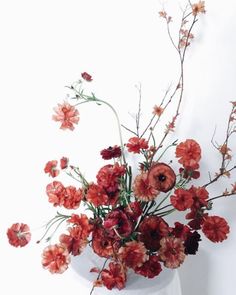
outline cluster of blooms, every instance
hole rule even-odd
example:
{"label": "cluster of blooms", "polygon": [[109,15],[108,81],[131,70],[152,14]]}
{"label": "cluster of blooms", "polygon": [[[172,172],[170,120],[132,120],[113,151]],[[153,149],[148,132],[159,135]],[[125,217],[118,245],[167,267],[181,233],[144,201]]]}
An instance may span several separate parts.
{"label": "cluster of blooms", "polygon": [[[224,176],[230,177],[230,173],[236,166],[231,165],[232,158],[229,146],[229,139],[236,131],[236,102],[232,102],[232,109],[229,116],[225,140],[222,145],[214,145],[222,160],[218,173],[206,183],[200,186],[194,185],[193,180],[200,178],[199,164],[201,157],[201,147],[194,139],[188,139],[179,143],[175,142],[163,149],[163,143],[169,132],[174,130],[175,124],[183,94],[183,80],[182,74],[173,94],[170,95],[171,99],[165,104],[164,99],[159,106],[155,105],[153,111],[153,116],[143,133],[131,131],[134,135],[123,145],[119,124],[121,143],[102,150],[100,154],[103,159],[112,162],[103,166],[97,173],[95,182],[88,182],[78,168],[70,164],[68,158],[64,157],[59,161],[55,160],[49,161],[44,168],[44,172],[54,179],[64,172],[80,182],[80,187],[70,186],[65,187],[60,181],[53,180],[46,188],[47,200],[54,206],[74,210],[78,209],[82,203],[91,211],[92,216],[73,213],[69,215],[58,214],[47,224],[45,236],[57,224],[57,228],[65,221],[67,225],[66,232],[60,234],[58,243],[46,247],[43,252],[42,266],[52,273],[61,273],[66,270],[70,262],[70,255],[76,256],[81,254],[86,246],[90,246],[95,254],[109,261],[108,267],[104,266],[100,269],[94,268],[90,271],[98,274],[93,286],[104,286],[110,289],[115,287],[119,289],[124,288],[127,278],[127,270],[132,269],[135,273],[150,278],[157,277],[164,267],[175,269],[184,262],[186,255],[193,255],[197,253],[202,233],[210,240],[215,243],[224,241],[229,233],[229,226],[224,218],[210,214],[215,199],[232,195],[236,195],[236,183],[217,196],[211,197],[207,187]],[[103,103],[110,107],[117,117],[115,110],[105,101],[99,99],[94,95],[84,95],[83,83],[91,82],[93,77],[84,71],[80,80],[70,87],[74,95],[72,98],[78,102],[75,106],[65,102],[56,107],[53,119],[61,124],[60,128],[74,130],[74,124],[79,123],[79,113],[76,106],[84,102],[96,102]],[[178,43],[175,47],[178,51],[183,65],[185,52],[193,37],[191,30],[196,21],[196,17],[201,13],[205,13],[204,2],[200,1],[190,7],[191,11],[183,14]],[[172,120],[166,125],[166,129],[159,145],[153,139],[153,131],[173,97],[178,91],[180,92],[178,108]],[[16,247],[23,247],[30,241],[31,235],[28,225],[21,223],[16,223],[9,228],[7,232],[10,244]],[[171,225],[165,220],[165,216],[176,211],[185,211],[186,224],[177,221]],[[137,154],[143,157],[136,174],[127,161],[129,154]],[[163,156],[168,148],[175,149],[176,165],[163,162]],[[169,25],[171,18],[163,10],[160,15]],[[190,29],[183,29],[189,17],[193,18]],[[149,132],[150,136],[144,136]]]}

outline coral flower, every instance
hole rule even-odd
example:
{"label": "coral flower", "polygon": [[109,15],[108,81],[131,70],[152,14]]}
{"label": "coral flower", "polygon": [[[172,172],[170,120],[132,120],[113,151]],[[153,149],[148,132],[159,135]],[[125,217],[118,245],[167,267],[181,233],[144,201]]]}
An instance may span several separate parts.
{"label": "coral flower", "polygon": [[73,225],[79,226],[81,229],[81,236],[83,239],[88,237],[91,232],[93,228],[93,226],[94,225],[90,224],[90,220],[88,218],[86,214],[76,215],[78,214],[73,214],[72,213],[71,218],[68,219],[67,222],[72,223],[73,223]]}
{"label": "coral flower", "polygon": [[164,263],[164,265],[168,268],[176,268],[180,266],[183,262],[185,258],[184,247],[182,242],[181,239],[176,238],[172,237],[165,237],[161,239],[160,243],[161,247],[159,250],[159,254],[160,258]]}
{"label": "coral flower", "polygon": [[57,181],[53,181],[52,183],[48,184],[46,188],[46,192],[48,196],[48,201],[54,205],[55,206],[60,206],[63,204],[63,200],[64,192],[65,188],[61,182]]}
{"label": "coral flower", "polygon": [[201,149],[199,145],[196,141],[191,139],[187,139],[185,142],[181,142],[181,143],[177,145],[176,150],[176,157],[181,159],[178,160],[179,164],[180,163],[185,167],[183,168],[192,169],[196,169],[199,167],[198,162],[200,161],[201,155]]}
{"label": "coral flower", "polygon": [[89,203],[90,202],[96,207],[103,205],[107,205],[108,203],[108,196],[103,188],[93,183],[91,184],[90,184],[86,195],[86,199]]}
{"label": "coral flower", "polygon": [[101,279],[105,287],[110,290],[116,287],[117,288],[120,290],[124,288],[127,279],[126,272],[126,268],[122,264],[113,262],[110,262],[109,265],[109,270],[106,269],[102,270],[101,275]]}
{"label": "coral flower", "polygon": [[143,221],[141,223],[139,227],[140,236],[139,237],[140,241],[142,241],[147,249],[152,251],[156,251],[158,250],[160,246],[160,239],[168,235],[169,231],[169,227],[167,223],[160,217],[156,216],[151,216],[149,217],[145,217]]}
{"label": "coral flower", "polygon": [[54,108],[56,115],[53,115],[52,119],[55,121],[60,122],[61,122],[61,124],[60,129],[64,129],[63,130],[67,129],[74,130],[74,125],[72,124],[78,124],[79,120],[79,113],[77,109],[73,106],[66,102],[62,103],[64,104],[58,104],[58,106]]}
{"label": "coral flower", "polygon": [[157,190],[163,192],[167,192],[173,188],[175,184],[176,180],[176,176],[172,168],[166,164],[162,163],[155,163],[150,169],[148,173],[148,180],[150,185]]}
{"label": "coral flower", "polygon": [[162,270],[161,264],[160,264],[158,256],[154,255],[151,255],[148,260],[140,267],[135,268],[135,272],[138,274],[148,278],[153,278],[158,275]]}
{"label": "coral flower", "polygon": [[121,148],[118,146],[116,145],[112,147],[111,146],[106,149],[103,149],[100,153],[103,159],[105,160],[109,160],[113,158],[117,158],[121,157]]}
{"label": "coral flower", "polygon": [[83,193],[82,189],[78,189],[78,190],[73,186],[69,186],[65,188],[63,196],[63,206],[68,209],[76,209],[78,208],[83,197]]}
{"label": "coral flower", "polygon": [[155,105],[153,109],[153,114],[159,117],[161,116],[164,110],[162,107]]}
{"label": "coral flower", "polygon": [[131,137],[126,145],[128,147],[128,151],[130,152],[137,153],[141,153],[139,152],[143,149],[148,149],[148,143],[145,139],[137,137],[132,137],[132,139]]}
{"label": "coral flower", "polygon": [[68,166],[69,159],[66,157],[62,157],[60,160],[60,168],[62,169],[66,169]]}
{"label": "coral flower", "polygon": [[196,16],[200,13],[204,13],[206,12],[205,9],[205,1],[200,1],[197,3],[192,5],[192,13],[195,17]]}
{"label": "coral flower", "polygon": [[197,187],[191,186],[191,188],[189,190],[190,193],[192,194],[194,203],[193,202],[193,207],[197,209],[203,206],[207,206],[208,205],[208,201],[209,194],[207,190],[203,187]]}
{"label": "coral flower", "polygon": [[59,172],[59,169],[58,171],[57,166],[58,162],[55,160],[51,161],[50,161],[46,163],[44,170],[45,173],[49,173],[49,175],[53,177],[53,178],[57,176],[58,176]]}
{"label": "coral flower", "polygon": [[134,269],[137,267],[141,267],[146,260],[147,262],[148,257],[147,253],[146,255],[147,250],[142,242],[132,241],[130,242],[128,242],[123,246],[119,249],[118,255],[121,260],[122,261],[123,261],[126,266]]}
{"label": "coral flower", "polygon": [[70,259],[69,254],[66,248],[59,244],[55,244],[57,245],[51,245],[45,248],[42,255],[42,264],[44,268],[49,270],[52,273],[63,273],[68,267],[69,262],[70,264]]}
{"label": "coral flower", "polygon": [[136,176],[136,177],[133,184],[133,189],[135,197],[139,200],[147,202],[150,201],[154,200],[155,198],[159,193],[157,189],[150,185],[148,178],[148,173],[143,173],[141,174]]}
{"label": "coral flower", "polygon": [[12,246],[17,247],[23,247],[27,245],[30,241],[31,239],[31,235],[29,226],[23,223],[15,223],[7,230],[7,234],[9,242]]}
{"label": "coral flower", "polygon": [[221,217],[217,216],[209,216],[205,218],[204,217],[203,223],[202,230],[206,237],[212,241],[213,242],[221,242],[226,239],[227,239],[227,235],[229,232],[229,227],[225,219]]}
{"label": "coral flower", "polygon": [[194,201],[193,202],[193,197],[191,193],[189,191],[179,188],[180,189],[176,189],[174,193],[176,195],[172,195],[170,198],[171,203],[174,207],[175,208],[180,211],[184,211],[192,206]]}

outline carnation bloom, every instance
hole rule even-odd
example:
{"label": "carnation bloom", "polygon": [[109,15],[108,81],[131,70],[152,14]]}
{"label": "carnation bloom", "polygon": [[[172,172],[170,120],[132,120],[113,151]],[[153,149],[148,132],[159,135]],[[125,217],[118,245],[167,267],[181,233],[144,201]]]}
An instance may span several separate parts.
{"label": "carnation bloom", "polygon": [[175,227],[173,228],[171,233],[177,238],[179,238],[183,240],[186,240],[187,237],[190,232],[190,228],[186,225],[183,224],[179,222],[176,222],[174,223]]}
{"label": "carnation bloom", "polygon": [[105,160],[109,160],[113,158],[117,158],[121,157],[121,148],[118,146],[116,145],[112,147],[111,146],[106,149],[103,149],[100,153],[103,159]]}
{"label": "carnation bloom", "polygon": [[162,107],[155,105],[153,109],[153,114],[158,116],[159,118],[161,116],[164,110]]}
{"label": "carnation bloom", "polygon": [[129,241],[131,242],[128,242],[123,246],[119,249],[118,255],[121,260],[122,261],[123,261],[126,266],[134,269],[137,267],[141,267],[146,260],[148,259],[148,255],[146,254],[147,250],[142,242],[133,241]]}
{"label": "carnation bloom", "polygon": [[209,194],[207,190],[203,187],[197,187],[191,186],[191,189],[190,187],[189,191],[192,195],[194,203],[193,202],[193,207],[197,209],[203,206],[207,206],[208,205],[208,201]]}
{"label": "carnation bloom", "polygon": [[199,233],[196,231],[192,232],[189,232],[187,235],[186,239],[184,243],[185,250],[185,254],[188,254],[195,255],[198,250],[199,244],[200,240],[201,242],[201,237]]}
{"label": "carnation bloom", "polygon": [[108,196],[103,188],[93,183],[89,185],[88,190],[86,195],[86,199],[89,203],[90,202],[96,207],[103,205],[107,205],[108,203]]}
{"label": "carnation bloom", "polygon": [[199,145],[196,141],[191,139],[187,139],[185,142],[181,142],[181,143],[177,145],[176,150],[176,157],[181,159],[178,160],[178,162],[182,164],[184,167],[190,169],[188,168],[196,169],[199,167],[198,163],[201,157],[201,149]]}
{"label": "carnation bloom", "polygon": [[129,205],[125,208],[125,212],[129,218],[133,221],[137,221],[137,219],[141,216],[142,212],[142,208],[140,203],[136,201],[129,203]]}
{"label": "carnation bloom", "polygon": [[109,264],[109,270],[106,269],[102,270],[101,275],[101,279],[105,287],[110,290],[114,288],[115,287],[119,289],[120,290],[124,288],[127,278],[126,274],[126,270],[125,266],[119,263],[111,262]]}
{"label": "carnation bloom", "polygon": [[158,256],[154,255],[148,257],[150,258],[145,262],[144,263],[141,267],[136,267],[135,270],[136,273],[145,277],[149,278],[153,278],[158,275],[162,270],[161,264],[160,264]]}
{"label": "carnation bloom", "polygon": [[82,78],[86,81],[89,82],[93,81],[92,80],[92,76],[86,72],[82,72],[84,73],[81,73]]}
{"label": "carnation bloom", "polygon": [[8,227],[7,233],[8,239],[10,244],[15,247],[23,247],[27,245],[30,241],[31,240],[31,236],[30,229],[28,225],[23,223],[14,223],[9,229]]}
{"label": "carnation bloom", "polygon": [[157,189],[150,185],[148,178],[148,173],[143,173],[141,174],[136,176],[136,177],[133,184],[133,190],[135,197],[139,200],[147,202],[155,199],[155,198],[159,193]]}
{"label": "carnation bloom", "polygon": [[64,130],[67,129],[74,130],[74,125],[72,124],[78,124],[79,120],[79,113],[77,109],[73,106],[66,102],[62,103],[64,104],[58,104],[58,106],[54,108],[55,113],[56,113],[52,118],[54,121],[61,122],[61,124],[60,128]]}
{"label": "carnation bloom", "polygon": [[147,249],[152,251],[156,251],[158,250],[160,246],[160,239],[168,235],[169,231],[169,227],[167,223],[160,217],[156,216],[148,216],[150,217],[145,217],[143,221],[141,223],[138,229],[140,233],[139,237],[140,241],[142,241]]}
{"label": "carnation bloom", "polygon": [[227,235],[229,232],[229,228],[228,224],[224,218],[217,216],[207,216],[203,221],[202,230],[206,237],[212,241],[213,242],[221,242],[226,239],[227,239]]}
{"label": "carnation bloom", "polygon": [[130,152],[137,153],[141,153],[139,152],[143,149],[148,149],[148,143],[145,139],[137,137],[132,137],[132,139],[131,137],[126,145],[128,147],[128,151]]}
{"label": "carnation bloom", "polygon": [[61,182],[57,181],[53,181],[52,183],[48,184],[46,188],[46,192],[48,196],[48,201],[54,205],[55,206],[61,206],[63,203],[63,197],[65,188]]}
{"label": "carnation bloom", "polygon": [[62,157],[60,160],[60,168],[62,169],[66,169],[68,166],[69,159],[66,157]]}
{"label": "carnation bloom", "polygon": [[78,208],[83,197],[83,193],[82,189],[78,189],[78,190],[73,186],[69,186],[65,188],[63,195],[63,206],[68,209],[76,209]]}
{"label": "carnation bloom", "polygon": [[194,16],[196,16],[200,13],[204,13],[206,12],[205,9],[205,1],[200,1],[197,3],[192,5],[192,12]]}
{"label": "carnation bloom", "polygon": [[188,191],[181,188],[177,189],[176,189],[174,193],[176,195],[172,195],[170,198],[171,203],[174,207],[175,208],[180,211],[184,211],[189,208],[193,205],[193,198],[192,194]]}
{"label": "carnation bloom", "polygon": [[133,229],[133,225],[131,221],[129,219],[126,213],[122,210],[118,208],[108,213],[105,218],[104,223],[104,227],[109,233],[112,237],[120,238],[127,237],[130,235]]}
{"label": "carnation bloom", "polygon": [[167,192],[173,188],[175,184],[176,180],[176,176],[172,168],[166,164],[162,163],[155,163],[150,169],[148,173],[148,180],[150,185],[157,190],[163,192]]}
{"label": "carnation bloom", "polygon": [[161,239],[160,244],[161,246],[159,250],[159,254],[160,258],[164,263],[164,265],[168,268],[176,268],[180,266],[183,262],[185,258],[184,247],[182,242],[181,239],[176,238],[172,237],[165,237]]}
{"label": "carnation bloom", "polygon": [[59,169],[58,171],[57,166],[58,162],[56,160],[52,160],[52,161],[47,162],[45,166],[44,171],[45,173],[49,173],[50,176],[54,177],[58,176],[59,172]]}
{"label": "carnation bloom", "polygon": [[68,267],[69,262],[70,264],[70,259],[69,254],[66,248],[63,246],[59,244],[54,244],[56,245],[51,245],[45,248],[42,255],[42,264],[44,268],[49,270],[52,273],[63,273]]}

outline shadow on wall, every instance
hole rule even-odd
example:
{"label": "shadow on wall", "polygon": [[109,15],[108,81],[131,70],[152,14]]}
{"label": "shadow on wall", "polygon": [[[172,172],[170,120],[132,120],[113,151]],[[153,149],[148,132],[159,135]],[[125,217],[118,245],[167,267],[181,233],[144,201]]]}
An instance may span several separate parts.
{"label": "shadow on wall", "polygon": [[178,270],[182,289],[182,295],[208,295],[209,283],[209,256],[204,250],[200,249],[197,254],[197,256],[190,256],[186,257],[186,259],[184,263]]}

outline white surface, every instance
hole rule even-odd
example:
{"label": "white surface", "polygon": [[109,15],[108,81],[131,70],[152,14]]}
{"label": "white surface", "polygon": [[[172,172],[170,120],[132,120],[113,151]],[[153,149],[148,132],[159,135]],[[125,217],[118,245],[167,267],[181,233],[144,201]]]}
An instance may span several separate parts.
{"label": "white surface", "polygon": [[[103,163],[99,157],[99,151],[106,146],[116,144],[118,140],[114,118],[107,108],[93,105],[84,105],[80,107],[81,120],[75,132],[63,132],[58,129],[58,124],[51,121],[52,108],[64,99],[66,94],[65,86],[78,78],[81,72],[86,71],[94,76],[92,87],[98,96],[109,100],[120,113],[121,121],[128,126],[135,123],[128,114],[137,111],[138,96],[135,85],[141,82],[143,91],[143,120],[148,121],[154,104],[159,103],[165,90],[177,77],[177,58],[170,44],[165,31],[165,25],[158,16],[161,1],[153,0],[121,0],[117,1],[105,0],[76,0],[54,1],[10,0],[1,2],[0,16],[1,38],[0,56],[1,94],[0,122],[1,130],[1,207],[0,254],[2,275],[0,293],[5,295],[20,294],[32,294],[39,295],[51,293],[59,295],[73,293],[87,294],[77,275],[72,269],[60,276],[53,276],[41,269],[40,254],[44,245],[39,246],[32,244],[25,248],[16,250],[8,245],[5,233],[8,226],[15,222],[25,222],[36,228],[52,217],[56,212],[47,202],[45,186],[50,181],[43,172],[44,165],[49,160],[68,155],[73,163],[78,163],[88,179],[93,179],[97,171]],[[207,14],[197,24],[195,33],[196,37],[187,61],[185,78],[186,86],[185,98],[177,131],[169,140],[194,137],[203,147],[203,158],[201,162],[202,175],[207,179],[207,172],[217,170],[220,160],[211,145],[210,140],[216,124],[217,130],[216,140],[220,142],[225,133],[227,115],[231,107],[228,102],[236,99],[235,79],[236,75],[236,40],[235,1],[208,0],[206,4]],[[183,295],[230,295],[234,293],[234,266],[236,262],[236,220],[235,216],[236,198],[216,201],[213,213],[226,217],[231,227],[231,233],[227,241],[217,246],[204,239],[197,256],[189,257],[180,270]],[[167,3],[173,16],[178,14],[178,0]],[[218,184],[211,188],[212,195],[224,189],[224,185]],[[34,231],[34,242],[41,236],[41,231]],[[60,179],[65,183],[72,183],[68,178]],[[236,140],[231,145],[235,154]],[[234,174],[230,184],[234,182],[236,178]]]}

